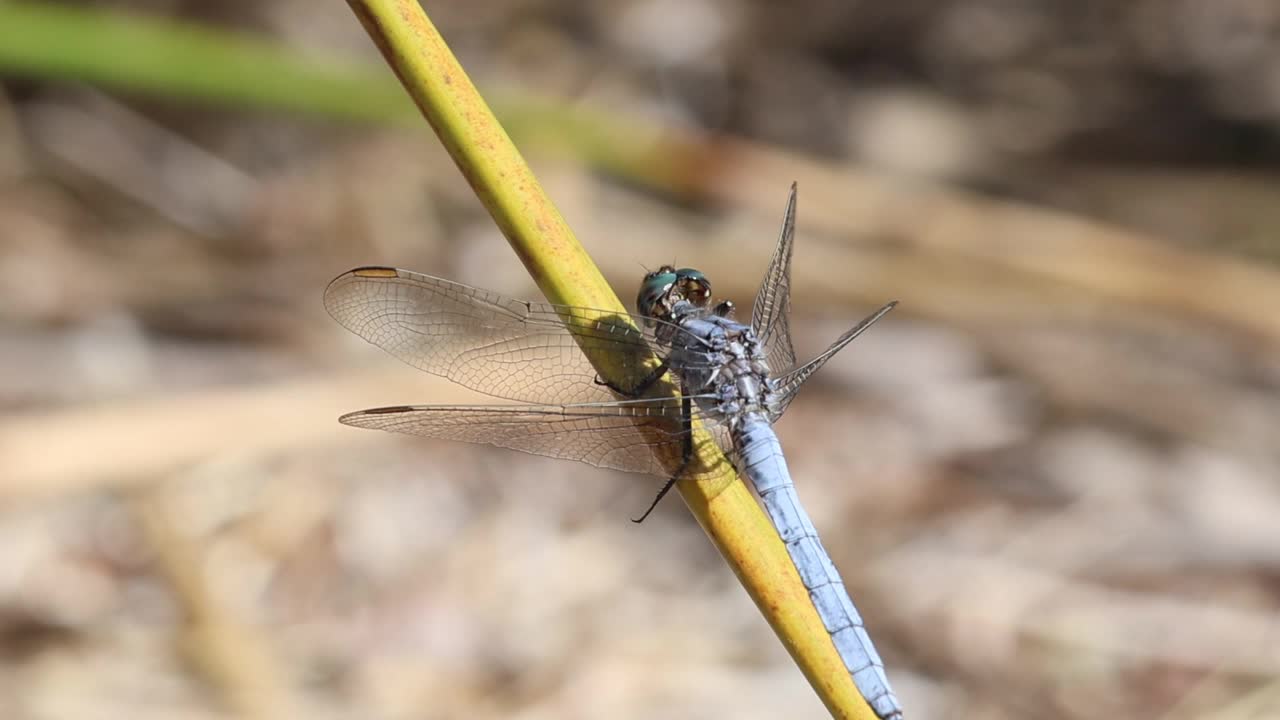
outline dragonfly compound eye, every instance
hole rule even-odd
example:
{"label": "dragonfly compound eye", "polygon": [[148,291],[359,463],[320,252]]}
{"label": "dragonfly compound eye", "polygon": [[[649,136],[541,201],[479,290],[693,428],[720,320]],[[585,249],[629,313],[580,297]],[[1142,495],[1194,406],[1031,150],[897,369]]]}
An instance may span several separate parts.
{"label": "dragonfly compound eye", "polygon": [[673,268],[669,266],[662,266],[658,270],[648,273],[645,277],[640,288],[636,302],[637,309],[640,314],[647,317],[654,317],[656,311],[660,314],[666,311],[660,306],[663,299],[679,278]]}
{"label": "dragonfly compound eye", "polygon": [[701,271],[688,267],[675,271],[677,287],[682,297],[699,308],[708,304],[711,298],[711,286],[709,281]]}

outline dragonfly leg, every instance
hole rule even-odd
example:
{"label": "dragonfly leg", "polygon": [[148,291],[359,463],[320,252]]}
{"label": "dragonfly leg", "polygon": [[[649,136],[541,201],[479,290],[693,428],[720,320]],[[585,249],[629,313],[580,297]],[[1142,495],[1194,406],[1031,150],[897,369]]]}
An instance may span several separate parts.
{"label": "dragonfly leg", "polygon": [[638,524],[643,523],[670,490],[680,478],[689,463],[690,459],[685,459],[677,471],[664,485],[657,494],[651,504],[639,518],[631,518],[632,522]]}
{"label": "dragonfly leg", "polygon": [[627,398],[636,398],[642,395],[668,371],[668,361],[664,360],[632,388],[624,388],[598,376],[595,380],[595,384],[604,386],[621,396]]}
{"label": "dragonfly leg", "polygon": [[643,522],[682,476],[694,457],[694,452],[692,426],[692,408],[689,396],[685,393],[682,400],[681,427],[683,434],[680,465],[660,490],[651,504],[639,518],[632,518],[633,522],[638,524]]}

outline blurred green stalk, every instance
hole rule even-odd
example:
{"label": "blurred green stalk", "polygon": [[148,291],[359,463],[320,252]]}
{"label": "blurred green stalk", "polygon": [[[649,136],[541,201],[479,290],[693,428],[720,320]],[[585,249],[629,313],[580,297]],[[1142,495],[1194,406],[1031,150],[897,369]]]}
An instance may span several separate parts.
{"label": "blurred green stalk", "polygon": [[0,2],[0,73],[83,82],[114,89],[244,107],[297,112],[346,120],[406,124],[419,122],[416,110],[384,68],[303,58],[300,53],[270,41],[187,23],[99,9],[19,2]]}
{"label": "blurred green stalk", "polygon": [[[314,58],[265,38],[183,22],[109,10],[17,2],[0,2],[0,74],[84,83],[124,92],[231,107],[293,113],[328,119],[421,128],[421,116],[392,74],[381,64]],[[608,114],[532,98],[499,95],[493,104],[508,131],[521,142],[558,150],[591,165],[657,188],[687,191],[712,166],[705,143],[651,125],[622,121]]]}

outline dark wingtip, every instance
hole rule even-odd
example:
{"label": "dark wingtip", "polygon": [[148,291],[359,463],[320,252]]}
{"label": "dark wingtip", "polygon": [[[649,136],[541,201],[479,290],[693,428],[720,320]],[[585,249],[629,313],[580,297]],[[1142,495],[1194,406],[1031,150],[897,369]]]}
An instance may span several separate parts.
{"label": "dark wingtip", "polygon": [[348,277],[383,278],[399,277],[399,270],[393,267],[381,266],[362,266],[345,271],[338,275],[331,280],[329,284],[330,286]]}
{"label": "dark wingtip", "polygon": [[399,270],[393,267],[383,266],[362,266],[351,270],[344,274],[360,277],[384,278],[399,277]]}
{"label": "dark wingtip", "polygon": [[387,406],[350,412],[342,415],[337,419],[340,423],[351,426],[357,426],[353,421],[357,418],[371,415],[394,414],[406,412],[414,410],[414,406]]}
{"label": "dark wingtip", "polygon": [[400,413],[414,410],[414,406],[389,406],[385,407],[373,408],[351,413],[344,417],[359,415],[368,415],[389,414]]}
{"label": "dark wingtip", "polygon": [[330,295],[340,283],[351,277],[370,278],[392,278],[399,277],[400,272],[397,268],[382,266],[362,266],[344,272],[333,278],[326,287],[324,293],[324,304],[332,316],[334,311],[329,307]]}

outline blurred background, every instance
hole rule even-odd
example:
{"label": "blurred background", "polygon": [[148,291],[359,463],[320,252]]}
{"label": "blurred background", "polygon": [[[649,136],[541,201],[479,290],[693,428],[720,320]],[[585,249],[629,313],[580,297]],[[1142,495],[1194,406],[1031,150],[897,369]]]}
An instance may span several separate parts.
{"label": "blurred background", "polygon": [[[426,6],[619,296],[632,299],[643,267],[668,262],[699,267],[745,310],[771,254],[790,181],[801,186],[791,326],[806,357],[886,300],[902,304],[810,381],[778,427],[799,486],[912,718],[1280,718],[1280,218],[1280,4],[1256,0],[773,2],[762,0],[494,0]],[[502,451],[360,431],[337,424],[340,412],[388,404],[473,401],[463,390],[401,366],[330,321],[319,300],[329,278],[357,264],[391,264],[537,299],[537,290],[342,1],[0,3],[0,694],[0,718],[818,718],[824,710],[735,579],[674,495],[641,527],[631,524],[660,481]]]}

